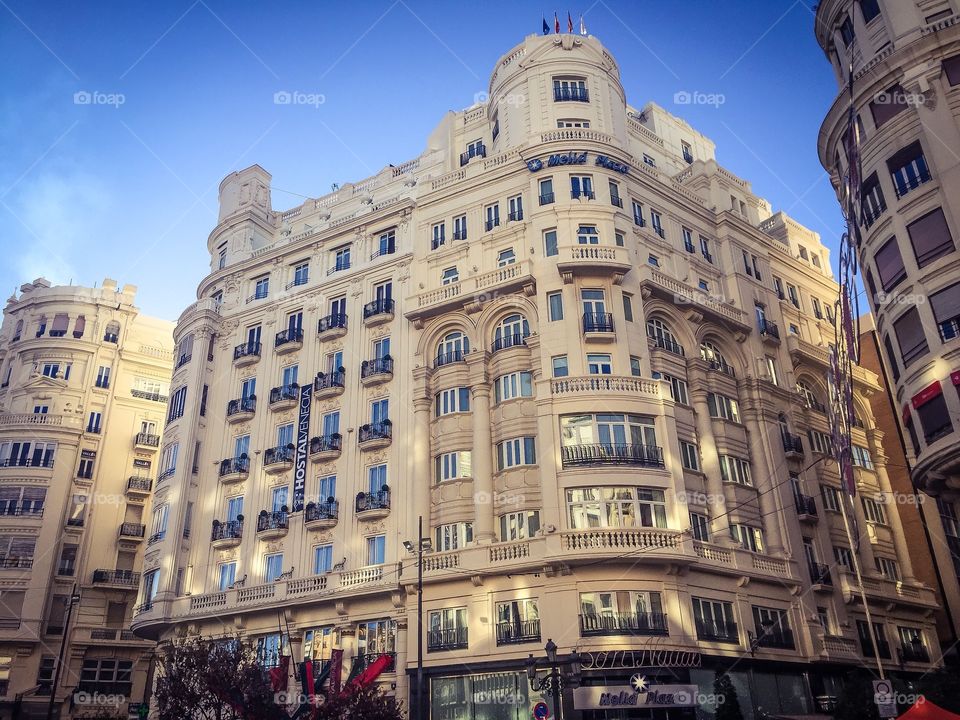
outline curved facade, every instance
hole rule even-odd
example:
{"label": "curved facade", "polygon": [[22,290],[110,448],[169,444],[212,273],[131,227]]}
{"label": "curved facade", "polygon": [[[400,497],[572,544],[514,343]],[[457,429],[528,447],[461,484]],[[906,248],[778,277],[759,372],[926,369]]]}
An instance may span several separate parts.
{"label": "curved facade", "polygon": [[863,241],[859,252],[865,283],[892,388],[902,412],[901,421],[911,441],[912,480],[917,487],[954,501],[960,488],[960,452],[956,441],[960,420],[960,255],[957,251],[960,221],[960,169],[954,149],[960,142],[960,7],[956,2],[871,2],[821,2],[816,15],[817,38],[833,65],[841,91],[820,129],[819,154],[836,187],[847,170],[843,142],[849,104],[846,69],[853,54],[855,103],[862,146],[863,212],[859,219]]}
{"label": "curved facade", "polygon": [[[416,540],[420,517],[434,550],[424,557],[424,662],[432,718],[487,702],[520,719],[539,698],[524,677],[524,660],[552,638],[564,659],[574,648],[584,656],[583,684],[624,686],[639,668],[655,681],[712,685],[714,668],[738,661],[754,703],[801,713],[832,693],[835,679],[873,650],[853,588],[838,506],[839,477],[827,458],[824,375],[832,330],[826,319],[837,291],[820,238],[752,194],[749,184],[716,164],[712,141],[652,103],[639,110],[626,104],[617,63],[593,36],[531,36],[496,62],[487,103],[445,116],[420,157],[283,212],[271,208],[269,173],[254,165],[222,182],[220,221],[208,239],[212,269],[176,328],[177,356],[190,355],[174,372],[164,454],[180,457],[155,492],[178,526],[148,554],[136,632],[166,641],[185,633],[245,636],[257,642],[267,663],[278,653],[277,609],[283,609],[295,658],[328,659],[333,647],[362,662],[389,655],[380,682],[406,700],[417,671],[416,559],[402,543]],[[881,437],[861,396],[877,390],[875,374],[857,373],[861,426],[855,429],[861,491],[855,512],[871,538],[860,547],[869,591],[885,608],[875,616],[881,657],[917,669],[938,662],[928,615],[933,594],[914,579],[896,513],[883,507],[888,486]],[[567,690],[563,702],[590,718],[591,694]],[[900,639],[915,637],[923,649],[903,659]]]}
{"label": "curved facade", "polygon": [[[13,717],[44,717],[51,694],[57,654],[62,640],[67,653],[56,695],[57,711],[70,718],[88,711],[83,698],[97,694],[118,711],[146,699],[149,687],[147,677],[152,644],[132,634],[129,626],[141,577],[143,546],[155,544],[164,531],[166,518],[151,517],[150,497],[159,453],[172,360],[172,324],[142,316],[134,305],[136,288],[105,280],[100,288],[54,286],[42,278],[24,285],[6,304],[0,336],[0,672],[0,706]],[[81,594],[67,625],[68,602],[74,588]]]}

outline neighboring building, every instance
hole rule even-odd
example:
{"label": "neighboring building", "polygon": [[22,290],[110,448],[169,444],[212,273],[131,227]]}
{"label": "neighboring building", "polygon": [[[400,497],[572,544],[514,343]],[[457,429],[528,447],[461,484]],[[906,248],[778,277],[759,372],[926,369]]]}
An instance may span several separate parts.
{"label": "neighboring building", "polygon": [[[854,437],[858,499],[850,506],[869,539],[859,549],[876,627],[867,627],[840,513],[840,480],[831,459],[825,385],[836,285],[820,238],[753,194],[748,183],[716,164],[713,142],[654,104],[639,110],[627,105],[617,63],[596,38],[565,35],[528,37],[496,63],[487,103],[445,116],[420,157],[281,213],[271,206],[269,173],[256,165],[228,176],[220,186],[220,219],[207,240],[212,266],[174,332],[186,361],[174,372],[163,454],[170,459],[153,501],[171,518],[168,533],[147,556],[134,630],[150,639],[244,635],[270,663],[280,650],[279,609],[296,658],[327,659],[333,647],[367,662],[388,654],[383,686],[407,700],[422,639],[432,718],[473,717],[482,703],[497,704],[497,717],[526,718],[538,697],[524,676],[525,659],[552,638],[564,663],[581,652],[583,685],[625,688],[636,671],[655,683],[692,683],[711,693],[715,669],[733,666],[742,704],[795,715],[828,704],[841,678],[877,652],[890,669],[924,670],[940,661],[933,623],[934,594],[915,579],[898,515],[882,499],[891,492],[882,441],[865,396],[880,390],[875,374],[857,369]],[[416,541],[419,516],[434,548],[424,561],[424,634],[417,638],[416,559],[402,544]],[[598,691],[566,688],[563,703],[594,718]]]}
{"label": "neighboring building", "polygon": [[[936,624],[945,663],[957,663],[957,624],[960,619],[960,527],[956,504],[914,489],[910,477],[910,463],[903,433],[898,422],[896,402],[888,384],[882,382],[884,391],[870,396],[869,401],[877,426],[888,440],[884,445],[894,500],[902,520],[905,538],[910,551],[916,577],[929,587],[936,589],[938,602],[942,607],[936,614]],[[880,342],[872,317],[866,314],[860,321],[861,365],[875,373],[883,381],[886,376]]]}
{"label": "neighboring building", "polygon": [[902,408],[901,421],[912,440],[908,449],[914,485],[956,510],[960,489],[960,312],[960,254],[956,250],[960,229],[960,166],[956,150],[960,145],[960,6],[955,0],[823,0],[816,12],[816,35],[834,68],[840,91],[820,130],[819,157],[837,188],[847,172],[843,138],[848,122],[850,97],[847,69],[852,57],[854,75],[853,98],[862,147],[862,198],[860,263],[897,406]]}
{"label": "neighboring building", "polygon": [[[0,336],[0,656],[0,719],[46,717],[58,652],[65,642],[65,661],[56,698],[58,717],[78,717],[94,709],[84,705],[82,693],[119,696],[119,710],[144,699],[153,644],[133,635],[130,629],[144,548],[163,534],[167,518],[150,517],[150,495],[156,473],[172,360],[172,323],[142,316],[134,305],[135,287],[105,280],[100,288],[56,286],[40,279],[24,285],[6,304]],[[66,635],[67,613],[74,587],[80,594],[79,604],[73,606]]]}

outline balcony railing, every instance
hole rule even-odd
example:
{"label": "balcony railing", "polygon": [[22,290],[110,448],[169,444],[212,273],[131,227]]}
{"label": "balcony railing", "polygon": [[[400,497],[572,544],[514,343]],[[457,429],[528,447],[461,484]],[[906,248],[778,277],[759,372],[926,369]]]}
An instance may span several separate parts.
{"label": "balcony railing", "polygon": [[289,343],[302,342],[303,340],[303,332],[302,328],[291,328],[277,333],[275,337],[275,347],[280,347]]}
{"label": "balcony railing", "polygon": [[384,439],[392,439],[392,423],[389,419],[381,422],[366,424],[360,427],[358,435],[358,442],[362,443],[369,440]]}
{"label": "balcony railing", "polygon": [[277,387],[271,389],[269,399],[270,404],[291,400],[297,400],[299,396],[299,386],[296,382],[290,384]]}
{"label": "balcony railing", "polygon": [[264,466],[267,466],[284,463],[292,463],[294,458],[295,448],[290,445],[285,447],[277,447],[269,448],[264,451]]}
{"label": "balcony railing", "polygon": [[785,452],[803,454],[803,445],[801,436],[785,433],[782,436],[782,442]]}
{"label": "balcony railing", "polygon": [[518,644],[522,643],[537,642],[541,641],[541,636],[540,619],[515,622],[498,622],[496,626],[496,639],[497,645]]}
{"label": "balcony railing", "polygon": [[474,147],[473,151],[467,151],[460,154],[460,165],[463,166],[469,163],[470,159],[474,157],[486,157],[486,148],[484,144],[480,144]]}
{"label": "balcony railing", "polygon": [[150,478],[135,476],[128,477],[127,488],[128,491],[149,493],[152,488],[152,481]]}
{"label": "balcony railing", "polygon": [[327,373],[319,372],[314,381],[314,391],[319,391],[337,387],[344,388],[344,376],[345,372],[342,369],[337,371],[332,371]]}
{"label": "balcony railing", "polygon": [[143,538],[145,535],[145,525],[131,522],[125,522],[120,525],[119,532],[119,536],[128,537]]}
{"label": "balcony railing", "polygon": [[428,651],[463,649],[468,647],[468,627],[456,627],[458,628],[440,629],[432,630],[428,631],[427,644]]}
{"label": "balcony railing", "polygon": [[282,511],[275,511],[271,512],[262,512],[257,519],[257,532],[260,532],[269,530],[288,529],[289,523],[289,513]]}
{"label": "balcony railing", "polygon": [[[861,636],[860,639],[861,650],[864,657],[869,658],[876,657],[878,651],[880,659],[891,659],[891,652],[889,643],[884,640],[876,641]],[[874,642],[876,645],[876,651],[874,648]]]}
{"label": "balcony railing", "polygon": [[699,618],[695,618],[695,622],[698,639],[713,642],[738,643],[740,642],[738,625],[735,622],[711,621]]}
{"label": "balcony railing", "polygon": [[578,199],[581,197],[585,197],[589,199],[595,199],[595,192],[592,190],[582,189],[584,190],[571,190],[571,199]]}
{"label": "balcony railing", "polygon": [[370,510],[390,509],[390,490],[382,490],[375,493],[359,493],[356,498],[355,511],[359,513]]}
{"label": "balcony railing", "polygon": [[539,195],[539,203],[541,206],[544,205],[551,204],[555,202],[555,193],[549,192]]}
{"label": "balcony railing", "polygon": [[580,620],[581,636],[606,635],[665,635],[669,633],[666,613],[614,613],[602,615],[592,614],[580,614]]}
{"label": "balcony railing", "polygon": [[613,317],[611,313],[602,313],[593,312],[589,313],[584,313],[582,320],[584,332],[601,333],[614,333],[614,327]]}
{"label": "balcony railing", "polygon": [[241,413],[251,413],[256,411],[256,395],[250,395],[246,397],[232,400],[227,403],[226,416],[229,417]]}
{"label": "balcony railing", "polygon": [[392,374],[394,369],[394,360],[388,356],[379,358],[375,358],[371,360],[366,360],[361,363],[361,379],[383,374]]}
{"label": "balcony railing", "polygon": [[795,645],[792,629],[775,626],[768,629],[761,629],[756,640],[758,646],[766,648],[789,649],[794,649]]}
{"label": "balcony railing", "polygon": [[320,319],[318,325],[318,333],[322,333],[336,329],[347,329],[347,315],[341,313],[339,314],[332,314]]}
{"label": "balcony railing", "polygon": [[629,444],[596,443],[598,444],[584,444],[566,445],[561,447],[562,467],[573,467],[583,465],[623,465],[664,468],[663,450],[660,446]]}
{"label": "balcony railing", "polygon": [[[168,397],[158,392],[152,392],[136,389],[131,389],[131,397],[166,404],[168,401]],[[109,388],[109,383],[97,387],[102,387]]]}
{"label": "balcony railing", "polygon": [[821,563],[811,562],[809,566],[811,581],[812,585],[818,585],[833,586],[833,582],[829,566]]}
{"label": "balcony railing", "polygon": [[392,298],[378,298],[366,304],[363,309],[363,317],[365,320],[376,315],[386,314],[390,314],[394,312],[395,302]]}
{"label": "balcony railing", "polygon": [[211,541],[227,540],[232,539],[242,539],[243,523],[241,520],[231,520],[223,522],[214,519],[212,527]]}
{"label": "balcony railing", "polygon": [[350,260],[337,260],[334,265],[327,270],[326,275],[330,276],[338,272],[344,271],[350,269],[351,265]]}
{"label": "balcony railing", "polygon": [[238,473],[245,473],[249,472],[249,466],[250,462],[248,458],[236,457],[222,460],[219,469],[219,476],[221,476]]}
{"label": "balcony railing", "polygon": [[44,457],[34,456],[32,457],[11,457],[0,460],[0,467],[37,467],[48,468],[53,466],[53,456]]}
{"label": "balcony railing", "polygon": [[681,356],[685,356],[685,349],[678,343],[674,340],[658,335],[649,335],[647,336],[654,340],[655,346],[677,355]]}
{"label": "balcony railing", "polygon": [[906,177],[902,174],[894,174],[893,181],[896,197],[901,198],[910,192],[910,191],[931,180],[931,175],[924,162],[924,166],[922,170],[919,174]]}
{"label": "balcony railing", "polygon": [[14,557],[0,556],[0,568],[9,569],[16,568],[25,569],[32,568],[34,559],[31,557]]}
{"label": "balcony railing", "polygon": [[12,503],[8,505],[4,508],[0,509],[0,516],[15,516],[38,517],[42,517],[43,513],[43,505],[28,501],[20,504]]}
{"label": "balcony railing", "polygon": [[465,360],[465,354],[463,350],[450,350],[448,351],[439,353],[435,360],[435,368],[450,364],[462,362]]}
{"label": "balcony railing", "polygon": [[720,372],[731,377],[736,377],[735,369],[725,361],[711,359],[707,361],[710,370]]}
{"label": "balcony railing", "polygon": [[488,218],[485,222],[485,229],[487,232],[491,231],[494,227],[498,227],[500,225],[500,221],[499,217]]}
{"label": "balcony railing", "polygon": [[318,503],[310,503],[305,507],[304,514],[304,521],[309,522],[323,520],[335,520],[338,518],[339,504],[337,500]]}
{"label": "balcony railing", "polygon": [[309,453],[314,454],[319,452],[338,451],[342,450],[342,435],[339,433],[332,433],[332,434],[314,437],[310,440],[309,447]]}
{"label": "balcony railing", "polygon": [[495,353],[504,349],[526,345],[526,336],[520,333],[515,333],[511,334],[504,334],[496,337],[491,346],[491,353]]}
{"label": "balcony railing", "polygon": [[523,220],[524,215],[522,210],[519,210],[508,213],[508,221],[513,222],[518,222]]}
{"label": "balcony railing", "polygon": [[259,357],[261,354],[261,342],[252,342],[243,343],[235,347],[233,357],[234,361],[245,357]]}
{"label": "balcony railing", "polygon": [[589,102],[589,97],[587,89],[577,86],[561,86],[559,87],[554,87],[554,97],[555,101],[566,101]]}
{"label": "balcony railing", "polygon": [[142,445],[152,447],[158,447],[160,442],[160,436],[153,434],[140,432],[135,436],[135,443],[138,445]]}
{"label": "balcony railing", "polygon": [[901,643],[899,651],[901,659],[906,662],[912,662],[929,663],[929,655],[926,648],[922,644],[906,643]]}
{"label": "balcony railing", "polygon": [[813,497],[797,493],[795,497],[796,508],[798,515],[804,515],[817,516],[818,512],[815,499]]}
{"label": "balcony railing", "polygon": [[139,586],[141,573],[128,570],[95,569],[93,573],[93,584],[101,583],[105,584],[120,585],[134,588]]}
{"label": "balcony railing", "polygon": [[780,334],[778,326],[773,322],[766,320],[761,320],[758,324],[759,333],[762,335],[780,339]]}

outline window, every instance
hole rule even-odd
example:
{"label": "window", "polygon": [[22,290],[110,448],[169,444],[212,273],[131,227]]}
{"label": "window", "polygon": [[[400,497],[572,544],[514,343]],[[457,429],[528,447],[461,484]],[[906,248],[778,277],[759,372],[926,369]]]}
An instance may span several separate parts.
{"label": "window", "polygon": [[719,418],[738,423],[741,422],[739,411],[739,405],[737,401],[720,394],[712,393],[708,393],[707,398],[710,416],[714,418]]}
{"label": "window", "polygon": [[459,282],[459,275],[456,266],[447,268],[442,271],[441,282],[442,285],[450,285]]}
{"label": "window", "polygon": [[86,431],[92,433],[100,433],[101,431],[102,413],[94,411],[89,414],[87,427]]}
{"label": "window", "polygon": [[500,534],[499,538],[501,542],[521,540],[533,537],[540,530],[539,511],[519,511],[501,515],[499,519],[500,527]]}
{"label": "window", "polygon": [[908,276],[906,272],[897,241],[896,237],[892,237],[875,253],[874,260],[883,290],[889,292]]}
{"label": "window", "polygon": [[254,280],[254,292],[253,299],[262,299],[267,297],[269,293],[269,276],[265,276]]}
{"label": "window", "polygon": [[919,268],[923,268],[941,257],[954,251],[954,243],[941,208],[938,208],[907,225],[907,229]]}
{"label": "window", "polygon": [[661,374],[662,379],[669,381],[671,398],[674,402],[685,405],[689,405],[688,396],[688,389],[686,381],[668,374]]}
{"label": "window", "polygon": [[930,444],[952,432],[953,428],[948,408],[942,392],[938,392],[937,394],[915,408],[923,430],[925,442]]}
{"label": "window", "polygon": [[651,219],[651,225],[658,236],[665,238],[661,215],[658,211],[651,209],[650,213]]}
{"label": "window", "polygon": [[219,563],[218,570],[218,587],[221,592],[225,591],[233,587],[235,581],[236,571],[236,562]]}
{"label": "window", "polygon": [[642,375],[642,371],[640,358],[634,356],[630,356],[630,363],[631,375],[635,377],[639,377]]}
{"label": "window", "polygon": [[559,292],[547,293],[548,315],[549,321],[558,321],[563,319],[563,315],[562,294]]}
{"label": "window", "polygon": [[807,434],[810,447],[812,452],[826,455],[831,453],[832,443],[830,436],[818,430],[808,430]]}
{"label": "window", "polygon": [[779,382],[775,359],[771,356],[765,356],[765,364],[769,381],[774,385],[779,385]]}
{"label": "window", "polygon": [[132,691],[132,676],[133,662],[129,660],[106,659],[88,659],[83,660],[80,678],[81,685],[96,688],[96,692],[112,695],[130,695]]}
{"label": "window", "polygon": [[599,235],[595,226],[589,225],[579,225],[577,232],[577,240],[579,245],[595,245],[599,243]]}
{"label": "window", "polygon": [[696,250],[693,242],[691,229],[686,227],[681,227],[684,249],[689,253],[695,253]]}
{"label": "window", "polygon": [[265,554],[264,561],[264,582],[275,582],[283,573],[283,553]]}
{"label": "window", "polygon": [[499,205],[496,203],[485,207],[484,213],[486,218],[485,227],[486,231],[490,231],[495,227],[500,226]]}
{"label": "window", "polygon": [[942,64],[945,75],[950,86],[955,86],[960,85],[960,55],[954,55],[944,60]]}
{"label": "window", "polygon": [[590,199],[594,199],[595,195],[593,190],[592,181],[592,176],[586,175],[571,175],[570,179],[571,185],[571,197],[575,199],[583,197]]}
{"label": "window", "polygon": [[323,544],[314,547],[313,560],[313,573],[317,575],[327,573],[332,571],[333,563],[333,544]]}
{"label": "window", "polygon": [[574,119],[570,120],[564,119],[557,120],[557,129],[572,128],[589,128],[590,124],[588,120]]}
{"label": "window", "polygon": [[840,503],[841,502],[840,493],[837,489],[831,486],[821,484],[820,487],[822,503],[825,510],[840,512]]}
{"label": "window", "polygon": [[796,287],[790,284],[787,285],[788,295],[791,303],[795,307],[799,309],[800,307],[798,292]]}
{"label": "window", "polygon": [[757,606],[753,606],[752,609],[755,631],[758,637],[758,644],[761,646],[793,649],[795,646],[792,632],[789,626],[788,611]]}
{"label": "window", "polygon": [[681,463],[683,468],[694,471],[700,471],[700,465],[698,449],[696,444],[682,440],[679,441],[680,449]]}
{"label": "window", "polygon": [[869,522],[881,524],[886,524],[886,519],[883,504],[874,499],[869,497],[862,497],[862,503],[865,519]]}
{"label": "window", "polygon": [[617,182],[610,180],[608,182],[611,204],[618,207],[623,207],[623,201],[620,196],[619,185]]}
{"label": "window", "polygon": [[569,375],[567,355],[552,356],[552,371],[553,377],[565,377]]}
{"label": "window", "polygon": [[494,400],[495,404],[520,397],[533,397],[532,378],[532,372],[520,371],[501,376],[495,379],[494,384]]}
{"label": "window", "polygon": [[649,166],[656,167],[656,162],[654,158],[645,153],[644,153],[642,157],[644,163]]}
{"label": "window", "polygon": [[455,217],[453,223],[453,240],[467,240],[467,215],[460,215],[462,216]]}
{"label": "window", "polygon": [[886,163],[898,198],[902,197],[920,185],[930,180],[930,174],[920,142],[916,141],[893,155]]}
{"label": "window", "polygon": [[817,298],[811,296],[811,305],[814,315],[818,319],[822,319],[823,317],[820,302]]}
{"label": "window", "polygon": [[556,229],[554,229],[544,231],[543,235],[545,256],[549,257],[558,255],[557,234]]}
{"label": "window", "polygon": [[643,207],[640,203],[635,200],[632,200],[631,204],[634,223],[639,226],[644,226],[645,222],[643,216]]}
{"label": "window", "polygon": [[692,148],[689,143],[685,141],[681,141],[682,150],[682,154],[685,161],[689,164],[693,162],[694,158],[692,152]]}
{"label": "window", "polygon": [[698,284],[699,289],[705,292],[709,292],[709,282],[704,279],[700,278]]}
{"label": "window", "polygon": [[861,224],[869,229],[879,218],[886,209],[885,199],[880,185],[877,173],[874,173],[861,184],[861,197],[862,209]]}
{"label": "window", "polygon": [[43,376],[51,378],[57,378],[59,374],[60,367],[58,363],[43,363],[41,372]]}
{"label": "window", "polygon": [[730,523],[730,529],[731,537],[739,546],[746,550],[760,553],[764,552],[764,546],[762,532],[759,528],[742,524]]}
{"label": "window", "polygon": [[960,336],[960,282],[930,295],[929,300],[942,342],[947,342]]}
{"label": "window", "polygon": [[508,208],[509,212],[508,217],[508,221],[519,221],[523,220],[524,214],[523,215],[522,196],[520,195],[508,198]]}
{"label": "window", "polygon": [[526,318],[520,314],[514,313],[503,318],[498,324],[495,329],[492,350],[494,352],[512,347],[520,346],[525,344],[525,339],[530,335],[529,324]]}
{"label": "window", "polygon": [[[649,253],[647,263],[654,267],[660,267],[660,262],[658,256]],[[703,283],[702,279],[700,283]]]}
{"label": "window", "polygon": [[597,487],[570,489],[566,490],[567,514],[570,529],[651,527],[667,528],[665,499],[663,490],[640,487]]}
{"label": "window", "polygon": [[308,282],[309,276],[309,262],[304,262],[294,266],[293,273],[293,279],[291,285],[294,286],[299,286],[304,285]]}
{"label": "window", "polygon": [[926,336],[916,307],[911,307],[892,324],[897,339],[904,368],[908,367],[911,363],[929,352]]}
{"label": "window", "polygon": [[851,551],[849,548],[842,546],[833,546],[833,552],[835,561],[838,566],[851,570],[853,567],[853,563]]}
{"label": "window", "polygon": [[183,416],[185,409],[185,402],[187,390],[187,386],[183,386],[175,391],[170,397],[167,422],[171,422]]}
{"label": "window", "polygon": [[633,322],[634,318],[633,314],[632,295],[627,293],[622,293],[624,316],[626,322]]}
{"label": "window", "polygon": [[869,105],[875,126],[879,129],[891,119],[909,107],[906,101],[907,95],[901,85],[897,84],[876,96]]}
{"label": "window", "polygon": [[431,245],[431,249],[436,249],[445,244],[445,223],[441,222],[433,225],[431,230],[432,236]]}
{"label": "window", "polygon": [[540,641],[540,618],[536,599],[522,599],[498,603],[496,607],[497,617],[496,636],[498,645],[511,643]]}
{"label": "window", "polygon": [[435,397],[435,411],[436,417],[441,417],[453,413],[468,412],[470,409],[470,392],[468,387],[456,387],[443,390],[437,393]]}
{"label": "window", "polygon": [[699,513],[691,512],[689,514],[691,529],[693,539],[706,542],[709,542],[709,522],[707,516]]}
{"label": "window", "polygon": [[175,471],[179,447],[179,443],[170,443],[163,448],[160,459],[158,481],[164,479],[173,475]]}
{"label": "window", "polygon": [[732,642],[739,642],[739,634],[737,625],[735,621],[732,603],[693,597],[692,601],[695,623],[698,639],[711,641]]}
{"label": "window", "polygon": [[889,558],[879,556],[875,556],[875,566],[880,575],[889,580],[896,581],[901,581],[900,569],[896,560]]}
{"label": "window", "polygon": [[516,262],[516,256],[513,248],[509,248],[500,251],[498,255],[497,266],[501,268]]}
{"label": "window", "polygon": [[[701,359],[707,362],[711,370],[718,370],[729,375],[734,375],[734,371],[726,359],[723,353],[713,341],[707,340],[701,342],[700,349]],[[761,316],[762,310],[762,306],[756,306],[758,315]]]}
{"label": "window", "polygon": [[57,575],[66,576],[73,576],[76,568],[76,561],[78,553],[78,546],[74,544],[64,544],[61,549],[60,557],[57,566]]}
{"label": "window", "polygon": [[554,78],[553,82],[555,102],[568,101],[589,102],[588,93],[586,87],[586,80],[579,78]]}
{"label": "window", "polygon": [[472,477],[472,472],[471,451],[465,450],[461,450],[440,454],[435,459],[435,477],[437,483],[449,480],[468,478]]}
{"label": "window", "polygon": [[536,464],[535,437],[521,437],[504,441],[497,444],[497,470],[501,471],[513,467]]}
{"label": "window", "polygon": [[615,236],[615,245],[619,247],[624,247],[625,243],[624,237],[623,233],[619,232],[620,231],[615,231],[614,238]]}
{"label": "window", "polygon": [[366,538],[366,546],[367,550],[366,557],[366,562],[367,566],[378,565],[385,563],[385,535],[377,535]]}
{"label": "window", "polygon": [[492,129],[492,139],[495,143],[499,135],[500,130],[498,114],[494,114],[493,118]]}
{"label": "window", "polygon": [[608,454],[617,455],[624,446],[658,449],[654,420],[650,416],[609,413],[598,413],[583,415],[567,415],[560,418],[561,443],[564,448],[599,445],[601,450]]}
{"label": "window", "polygon": [[428,618],[428,651],[433,650],[463,648],[467,647],[468,628],[467,621],[467,608],[446,608],[430,612]]}
{"label": "window", "polygon": [[617,592],[592,592],[580,594],[580,621],[583,634],[605,634],[610,632],[637,633],[666,633],[667,629],[666,616],[663,611],[660,593],[654,592],[621,591]]}
{"label": "window", "polygon": [[464,522],[441,525],[435,529],[436,543],[436,550],[443,551],[455,550],[464,547],[473,540],[472,527],[472,523]]}
{"label": "window", "polygon": [[612,374],[612,364],[611,355],[607,354],[587,354],[587,367],[589,374]]}
{"label": "window", "polygon": [[555,198],[552,178],[540,179],[539,186],[539,201],[540,205],[550,204],[554,202]]}
{"label": "window", "polygon": [[81,453],[81,458],[78,467],[77,474],[77,478],[82,479],[92,479],[93,477],[94,467],[96,455],[95,451],[83,450]]}
{"label": "window", "polygon": [[226,266],[227,254],[227,244],[223,242],[218,248],[218,269],[222,269]]}
{"label": "window", "polygon": [[111,370],[109,366],[100,366],[98,370],[97,377],[95,383],[96,387],[104,389],[108,389],[110,385],[110,372]]}
{"label": "window", "polygon": [[774,276],[774,288],[777,295],[780,300],[785,299],[785,296],[783,282],[781,278]]}
{"label": "window", "polygon": [[751,466],[748,460],[734,456],[721,454],[719,460],[722,481],[727,482],[732,482],[743,485],[752,486]]}
{"label": "window", "polygon": [[880,13],[879,3],[878,0],[859,0],[862,15],[865,24],[868,23],[877,17]]}
{"label": "window", "polygon": [[337,272],[349,269],[351,266],[351,247],[347,245],[332,250],[331,255],[333,262],[332,266],[329,272]]}

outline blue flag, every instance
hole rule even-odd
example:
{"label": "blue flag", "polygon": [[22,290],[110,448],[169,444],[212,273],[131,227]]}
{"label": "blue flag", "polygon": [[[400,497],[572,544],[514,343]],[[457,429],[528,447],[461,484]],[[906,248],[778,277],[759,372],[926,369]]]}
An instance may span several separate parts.
{"label": "blue flag", "polygon": [[544,16],[543,21],[542,31],[544,35],[550,34],[549,33],[550,29],[548,24]]}

